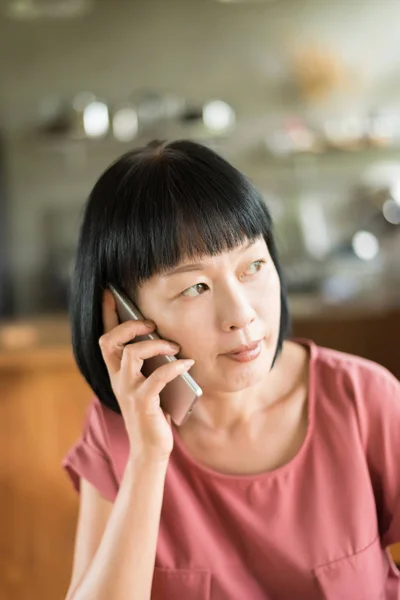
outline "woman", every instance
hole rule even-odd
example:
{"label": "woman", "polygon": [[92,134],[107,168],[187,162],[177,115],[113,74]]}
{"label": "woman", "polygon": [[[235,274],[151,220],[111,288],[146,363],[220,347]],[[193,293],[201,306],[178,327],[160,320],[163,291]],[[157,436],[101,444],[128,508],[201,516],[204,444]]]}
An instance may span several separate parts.
{"label": "woman", "polygon": [[[289,319],[284,285],[275,247],[270,216],[260,195],[243,175],[206,147],[187,141],[156,143],[124,155],[101,176],[88,199],[79,242],[71,296],[73,343],[77,364],[96,395],[88,411],[82,436],[62,462],[81,496],[72,579],[67,597],[71,600],[173,600],[179,598],[195,600],[365,600],[398,598],[399,575],[384,548],[400,539],[400,471],[397,459],[400,435],[400,384],[386,369],[367,360],[320,347],[308,340],[289,340]],[[204,391],[188,420],[178,429],[160,407],[159,395],[166,383],[188,370]],[[115,304],[107,284],[115,284],[130,297],[149,321],[118,323]],[[140,372],[145,359],[158,354],[177,354],[180,359],[158,369],[146,379]],[[163,340],[128,342],[156,328]]]}

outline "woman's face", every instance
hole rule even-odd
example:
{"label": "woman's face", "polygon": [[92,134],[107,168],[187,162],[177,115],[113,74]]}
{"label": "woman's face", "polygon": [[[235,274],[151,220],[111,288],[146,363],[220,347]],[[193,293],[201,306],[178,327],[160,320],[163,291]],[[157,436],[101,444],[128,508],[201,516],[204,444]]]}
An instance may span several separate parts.
{"label": "woman's face", "polygon": [[[143,284],[137,292],[137,304],[143,314],[156,322],[158,332],[163,338],[177,342],[181,347],[180,356],[195,359],[195,363],[190,372],[205,392],[236,392],[255,384],[269,371],[276,351],[280,325],[280,281],[264,239],[260,238],[253,243],[247,242],[237,249],[212,257],[208,256],[186,261],[164,274],[154,276]],[[255,351],[255,357],[245,362],[230,353],[242,345],[248,345],[261,340]]]}

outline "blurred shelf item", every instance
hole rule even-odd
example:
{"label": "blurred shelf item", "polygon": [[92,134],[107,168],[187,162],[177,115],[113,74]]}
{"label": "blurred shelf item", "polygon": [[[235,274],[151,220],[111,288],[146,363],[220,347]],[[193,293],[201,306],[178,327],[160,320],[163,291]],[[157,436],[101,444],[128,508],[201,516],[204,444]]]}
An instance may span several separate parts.
{"label": "blurred shelf item", "polygon": [[329,150],[318,152],[307,151],[293,152],[281,156],[275,155],[270,152],[266,152],[265,161],[265,166],[281,166],[289,168],[295,165],[301,166],[302,162],[304,165],[311,164],[315,164],[319,167],[330,166],[344,166],[349,163],[356,164],[356,163],[363,164],[367,162],[376,162],[384,160],[395,160],[400,161],[400,146],[394,147],[377,148],[373,147],[354,150],[345,149],[341,150]]}
{"label": "blurred shelf item", "polygon": [[125,144],[143,145],[154,139],[168,139],[189,138],[207,143],[226,136],[235,129],[236,117],[234,109],[224,100],[211,98],[203,102],[197,99],[195,101],[175,95],[151,91],[144,93],[134,93],[111,107],[106,99],[97,97],[91,92],[83,91],[77,93],[71,100],[55,98],[52,103],[43,103],[42,111],[45,115],[32,130],[24,135],[44,147],[48,144],[53,147],[68,145],[72,143],[92,141],[91,150],[95,150],[99,142],[112,142],[118,149]]}

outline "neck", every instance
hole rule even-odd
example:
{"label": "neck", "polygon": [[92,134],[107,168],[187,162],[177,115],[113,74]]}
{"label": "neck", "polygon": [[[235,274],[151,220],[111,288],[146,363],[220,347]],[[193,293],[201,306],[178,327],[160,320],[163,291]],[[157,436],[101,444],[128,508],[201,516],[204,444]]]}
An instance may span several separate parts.
{"label": "neck", "polygon": [[227,434],[247,425],[262,412],[275,405],[283,396],[287,394],[288,388],[293,383],[289,381],[287,367],[294,344],[290,342],[284,342],[282,350],[276,360],[272,369],[257,383],[238,392],[224,393],[203,394],[200,401],[196,404],[188,423],[188,428],[200,426],[215,432],[223,432]]}

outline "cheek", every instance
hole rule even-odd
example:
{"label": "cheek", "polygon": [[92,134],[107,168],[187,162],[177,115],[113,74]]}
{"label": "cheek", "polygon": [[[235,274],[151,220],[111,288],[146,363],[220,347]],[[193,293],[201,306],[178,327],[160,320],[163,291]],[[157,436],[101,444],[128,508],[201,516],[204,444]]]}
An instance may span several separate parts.
{"label": "cheek", "polygon": [[174,341],[180,345],[182,354],[187,357],[204,361],[204,357],[208,355],[211,343],[211,325],[206,314],[198,314],[198,310],[194,316],[189,310],[178,312],[172,312],[167,315],[164,312],[163,321],[164,326],[160,323],[158,329],[161,337]]}
{"label": "cheek", "polygon": [[271,288],[271,300],[278,309],[280,309],[281,297],[281,290],[280,281],[278,275],[276,274],[273,285]]}
{"label": "cheek", "polygon": [[257,313],[264,321],[269,322],[279,319],[281,306],[281,297],[280,299],[281,291],[280,282],[278,274],[274,271],[263,284],[262,289],[258,295],[257,304]]}
{"label": "cheek", "polygon": [[185,355],[199,361],[204,362],[210,354],[213,343],[212,336],[213,328],[208,314],[198,314],[191,316],[186,315],[181,324],[181,328],[179,332],[180,344]]}

